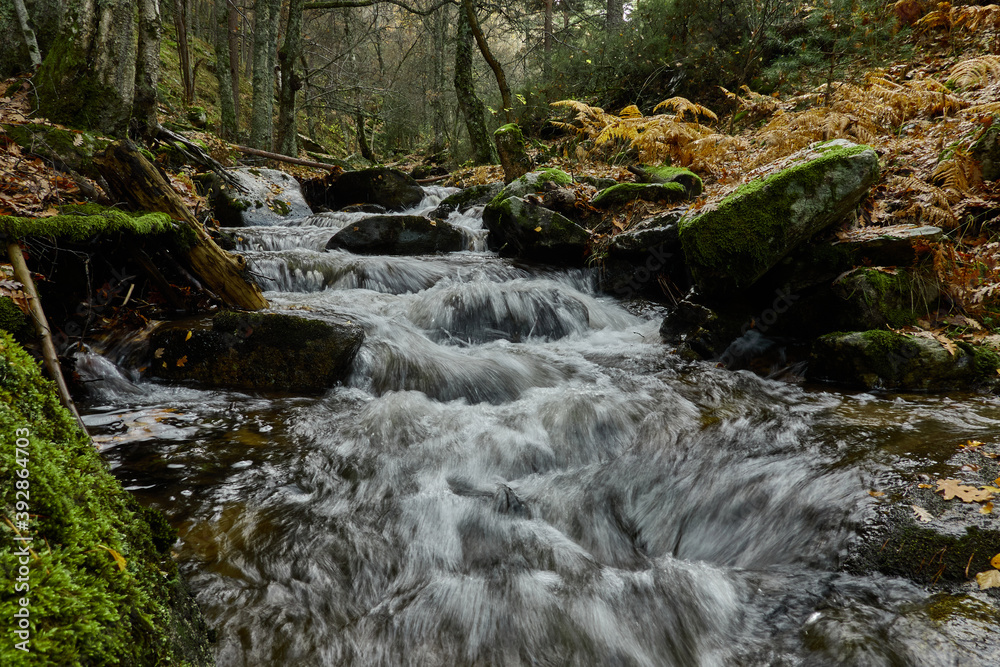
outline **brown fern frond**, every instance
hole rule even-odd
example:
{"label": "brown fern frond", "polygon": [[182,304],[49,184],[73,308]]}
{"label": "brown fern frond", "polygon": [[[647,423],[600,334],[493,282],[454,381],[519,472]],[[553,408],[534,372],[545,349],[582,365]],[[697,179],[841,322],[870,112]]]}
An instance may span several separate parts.
{"label": "brown fern frond", "polygon": [[780,99],[758,93],[753,91],[746,85],[741,85],[740,90],[744,92],[744,96],[740,96],[727,90],[723,87],[719,87],[727,97],[737,102],[741,108],[756,117],[766,117],[773,114],[782,108],[782,103]]}
{"label": "brown fern frond", "polygon": [[718,121],[717,115],[709,109],[699,104],[690,101],[682,97],[674,97],[660,102],[654,107],[653,112],[655,114],[662,108],[674,110],[676,120],[683,120],[686,113],[690,113],[696,122],[698,116],[704,116],[714,121]]}
{"label": "brown fern frond", "polygon": [[888,181],[889,188],[898,191],[911,202],[909,207],[901,210],[894,216],[896,220],[952,228],[958,226],[958,220],[951,208],[949,193],[934,185],[912,176],[893,176]]}
{"label": "brown fern frond", "polygon": [[740,161],[742,154],[750,148],[749,142],[745,139],[729,135],[713,133],[699,138],[684,145],[680,150],[680,163],[697,172],[709,172],[717,175],[725,163],[735,163]]}
{"label": "brown fern frond", "polygon": [[966,6],[953,8],[951,12],[953,25],[971,31],[1000,27],[1000,5],[993,4],[984,6]]}
{"label": "brown fern frond", "polygon": [[970,115],[989,114],[993,114],[1000,113],[1000,102],[992,102],[984,104],[972,106],[965,109],[963,113]]}
{"label": "brown fern frond", "polygon": [[982,182],[980,167],[968,150],[954,150],[949,158],[940,162],[933,171],[930,178],[931,182],[949,193],[949,199],[956,202],[968,194],[971,190]]}
{"label": "brown fern frond", "polygon": [[598,135],[595,140],[595,147],[619,139],[631,142],[638,137],[638,128],[636,123],[628,122],[629,118],[606,126]]}
{"label": "brown fern frond", "polygon": [[955,65],[949,73],[948,81],[967,89],[976,89],[981,88],[989,83],[990,79],[1000,79],[1000,56],[986,55],[965,60]]}
{"label": "brown fern frond", "polygon": [[953,21],[951,13],[951,2],[940,2],[937,9],[927,13],[922,17],[913,23],[913,27],[919,32],[926,32],[934,29],[941,28],[951,29],[953,25]]}

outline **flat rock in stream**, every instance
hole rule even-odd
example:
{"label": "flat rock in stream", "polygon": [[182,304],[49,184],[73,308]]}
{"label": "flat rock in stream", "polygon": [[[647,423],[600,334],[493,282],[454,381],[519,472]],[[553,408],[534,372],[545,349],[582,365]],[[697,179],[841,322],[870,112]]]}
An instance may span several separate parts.
{"label": "flat rock in stream", "polygon": [[469,243],[465,232],[457,226],[442,220],[433,220],[420,216],[381,215],[362,219],[344,228],[331,238],[326,249],[342,249],[356,254],[377,255],[421,255],[465,250]]}
{"label": "flat rock in stream", "polygon": [[229,171],[241,187],[235,188],[223,182],[214,173],[206,177],[209,184],[209,196],[216,218],[222,226],[229,227],[282,225],[290,220],[311,215],[312,211],[305,199],[298,183],[292,176],[279,170],[252,168],[238,168]]}
{"label": "flat rock in stream", "polygon": [[226,311],[212,317],[210,329],[203,326],[169,325],[156,329],[151,338],[151,358],[148,365],[150,375],[173,381],[187,381],[205,385],[241,389],[319,392],[347,378],[354,357],[364,338],[363,328],[350,323],[332,323],[285,314],[267,313],[239,313]]}

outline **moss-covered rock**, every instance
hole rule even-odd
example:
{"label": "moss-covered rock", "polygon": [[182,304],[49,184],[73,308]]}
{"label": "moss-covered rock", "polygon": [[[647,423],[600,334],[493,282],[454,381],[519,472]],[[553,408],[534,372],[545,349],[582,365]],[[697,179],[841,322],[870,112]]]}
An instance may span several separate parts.
{"label": "moss-covered rock", "polygon": [[0,123],[0,127],[22,150],[41,156],[58,164],[66,166],[87,176],[98,177],[99,173],[93,163],[93,157],[102,155],[112,140],[91,132],[63,128],[37,123],[16,124]]}
{"label": "moss-covered rock", "polygon": [[558,187],[573,184],[573,178],[567,173],[555,168],[546,168],[528,173],[508,184],[489,202],[484,210],[484,219],[493,216],[503,201],[512,197],[522,198],[528,195],[538,193],[550,188],[554,189]]}
{"label": "moss-covered rock", "polygon": [[583,265],[591,233],[560,214],[517,197],[511,197],[503,201],[495,210],[495,214],[486,221],[489,234],[487,241],[489,246],[503,256],[523,258],[564,265],[579,266]]}
{"label": "moss-covered rock", "polygon": [[[22,554],[13,529],[5,527],[0,553],[0,566],[9,577],[0,594],[0,614],[9,621],[27,600],[30,617],[29,654],[17,649],[11,624],[0,647],[0,665],[118,665],[213,664],[204,621],[187,592],[168,550],[177,536],[158,512],[142,508],[111,476],[87,436],[79,430],[70,414],[59,404],[53,383],[43,378],[36,363],[5,333],[0,332],[0,426],[8,454],[0,458],[0,502],[20,535],[31,538],[28,551]],[[26,580],[18,580],[22,566],[27,570]],[[25,486],[18,497],[16,482]]]}
{"label": "moss-covered rock", "polygon": [[686,196],[686,191],[684,186],[678,183],[652,183],[648,184],[638,183],[620,183],[605,189],[598,193],[591,202],[593,206],[605,208],[613,206],[622,205],[631,201],[640,200],[654,202],[662,201],[670,203],[683,200]]}
{"label": "moss-covered rock", "polygon": [[241,187],[235,188],[225,183],[215,173],[208,175],[210,199],[214,208],[214,214],[220,225],[229,227],[281,225],[289,220],[311,215],[312,211],[304,198],[298,182],[291,175],[278,170],[251,168],[229,170]]}
{"label": "moss-covered rock", "polygon": [[500,160],[504,173],[504,183],[509,183],[529,172],[532,166],[532,161],[526,150],[524,137],[519,126],[515,123],[509,123],[497,129],[494,133],[494,140],[497,147]]}
{"label": "moss-covered rock", "polygon": [[338,209],[349,205],[365,203],[382,205],[389,211],[402,211],[416,207],[423,198],[423,191],[415,179],[401,171],[386,167],[376,168],[345,172],[335,179],[323,195],[326,206],[332,209]]}
{"label": "moss-covered rock", "polygon": [[257,390],[317,392],[332,386],[346,378],[354,357],[364,338],[362,327],[348,323],[331,323],[284,314],[222,312],[212,319],[211,326],[174,324],[159,328],[152,336],[148,372],[154,376],[174,381],[188,381],[205,385]]}
{"label": "moss-covered rock", "polygon": [[420,255],[465,250],[469,244],[467,236],[462,229],[443,220],[431,220],[422,216],[400,215],[380,215],[362,219],[344,228],[332,237],[327,245],[326,249],[341,249],[358,254],[401,255]]}
{"label": "moss-covered rock", "polygon": [[915,324],[917,319],[937,310],[940,293],[940,284],[931,266],[925,271],[915,268],[888,269],[880,267],[861,267],[839,277],[833,285],[834,294],[843,302],[838,308],[840,315],[836,324],[839,329],[866,330],[883,329],[887,326],[894,328]]}
{"label": "moss-covered rock", "polygon": [[639,170],[641,174],[637,180],[642,183],[677,183],[683,186],[685,190],[685,198],[694,198],[700,196],[703,190],[703,183],[701,178],[693,172],[685,168],[666,165],[641,165]]}
{"label": "moss-covered rock", "polygon": [[445,219],[454,211],[463,212],[475,206],[485,205],[499,193],[503,186],[498,183],[490,183],[471,186],[446,197],[432,213],[431,217],[439,219]]}
{"label": "moss-covered rock", "polygon": [[851,213],[879,175],[878,157],[873,148],[839,142],[831,142],[805,154],[805,161],[766,178],[746,184],[711,209],[681,222],[681,239],[689,267],[698,286],[707,294],[724,294],[747,289],[805,240]]}
{"label": "moss-covered rock", "polygon": [[1000,357],[990,349],[960,343],[951,352],[935,339],[883,330],[872,331],[847,333],[837,332],[822,336],[814,342],[808,373],[810,379],[836,382],[872,389],[887,389],[913,391],[939,391],[968,389],[997,383]]}

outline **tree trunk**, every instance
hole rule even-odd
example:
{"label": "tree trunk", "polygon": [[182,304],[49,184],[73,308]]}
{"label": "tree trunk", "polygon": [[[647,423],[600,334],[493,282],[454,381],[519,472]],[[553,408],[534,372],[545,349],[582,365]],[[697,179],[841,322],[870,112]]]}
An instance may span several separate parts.
{"label": "tree trunk", "polygon": [[144,139],[149,139],[156,134],[159,126],[157,112],[157,90],[160,70],[161,20],[159,0],[138,0],[138,51],[136,67],[135,92],[132,126],[135,132]]}
{"label": "tree trunk", "polygon": [[551,68],[551,56],[553,32],[553,0],[544,0],[545,4],[544,23],[543,50],[543,77],[546,81],[550,78]]}
{"label": "tree trunk", "polygon": [[433,137],[429,152],[433,155],[439,154],[444,150],[446,142],[447,120],[445,113],[444,94],[446,83],[445,64],[447,31],[448,25],[448,8],[443,8],[430,17],[433,45],[433,62],[432,89],[429,93],[430,98],[429,103],[431,108]]}
{"label": "tree trunk", "polygon": [[290,0],[284,41],[278,54],[281,76],[281,86],[279,94],[279,110],[277,132],[277,152],[294,157],[298,154],[296,116],[296,95],[303,85],[294,67],[302,52],[302,14],[304,0]]}
{"label": "tree trunk", "polygon": [[36,71],[41,65],[42,61],[34,31],[32,27],[28,12],[24,4],[24,0],[14,0],[14,4],[23,38],[28,49],[32,66]]}
{"label": "tree trunk", "polygon": [[179,58],[181,78],[183,90],[184,104],[188,106],[192,105],[194,100],[194,86],[187,35],[187,0],[174,0],[174,22],[177,38],[177,49]]}
{"label": "tree trunk", "polygon": [[493,72],[501,95],[504,114],[507,122],[514,122],[513,111],[513,105],[510,90],[503,69],[490,50],[477,20],[472,0],[462,0],[468,24],[475,38],[481,53]]}
{"label": "tree trunk", "polygon": [[272,50],[273,36],[276,32],[275,25],[279,12],[275,11],[276,0],[256,0],[255,5],[253,59],[253,101],[250,142],[251,146],[263,150],[272,150],[273,124],[274,74],[270,52]]}
{"label": "tree trunk", "polygon": [[238,134],[240,112],[240,77],[239,58],[240,50],[239,17],[235,4],[235,0],[227,0],[229,49],[229,66],[230,70],[234,111],[236,122],[234,126]]}
{"label": "tree trunk", "polygon": [[365,128],[365,119],[362,111],[358,109],[355,115],[355,119],[357,130],[357,135],[360,152],[365,159],[371,162],[377,162],[376,156],[371,147],[368,141]]}
{"label": "tree trunk", "polygon": [[216,73],[219,87],[220,127],[220,135],[224,139],[234,142],[237,138],[238,128],[232,79],[229,29],[230,25],[227,0],[216,0],[216,23],[214,37],[216,53]]}
{"label": "tree trunk", "polygon": [[136,46],[134,13],[136,8],[135,0],[67,0],[63,26],[48,52],[35,79],[40,112],[50,120],[75,127],[92,128],[124,137],[128,129],[135,89]]}
{"label": "tree trunk", "polygon": [[624,4],[623,0],[607,0],[607,9],[605,25],[608,30],[614,30],[624,24]]}
{"label": "tree trunk", "polygon": [[476,96],[472,65],[472,31],[467,21],[460,19],[458,23],[458,31],[456,43],[456,56],[454,82],[458,102],[464,117],[472,148],[475,162],[479,164],[496,164],[499,160],[495,146],[486,124],[484,103]]}
{"label": "tree trunk", "polygon": [[103,157],[94,160],[114,196],[140,210],[167,213],[170,217],[187,225],[194,232],[194,242],[183,251],[190,270],[200,279],[227,305],[249,310],[260,310],[268,306],[258,287],[245,276],[246,262],[242,256],[229,254],[217,245],[157,169],[130,144],[116,141],[108,147]]}

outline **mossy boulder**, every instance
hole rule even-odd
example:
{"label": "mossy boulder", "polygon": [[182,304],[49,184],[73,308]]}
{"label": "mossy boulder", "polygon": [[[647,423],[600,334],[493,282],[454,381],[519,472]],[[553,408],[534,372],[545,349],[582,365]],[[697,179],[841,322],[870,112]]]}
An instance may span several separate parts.
{"label": "mossy boulder", "polygon": [[503,186],[498,183],[490,183],[471,186],[446,197],[432,213],[431,217],[439,219],[446,219],[453,211],[464,212],[473,207],[485,205],[499,193]]}
{"label": "mossy boulder", "polygon": [[833,293],[842,301],[838,309],[841,314],[837,323],[837,328],[857,330],[882,329],[887,327],[898,328],[915,324],[917,320],[936,310],[941,293],[940,284],[932,267],[922,270],[918,267],[906,268],[860,267],[841,276],[833,283]]}
{"label": "mossy boulder", "polygon": [[506,198],[495,210],[487,222],[488,233],[487,244],[502,256],[534,260],[563,265],[583,266],[591,233],[560,214],[517,197]]}
{"label": "mossy boulder", "polygon": [[389,211],[402,211],[416,207],[423,198],[424,194],[422,189],[413,177],[399,170],[386,167],[376,168],[345,172],[335,179],[324,195],[328,208],[337,209],[354,204],[376,204],[384,207]]}
{"label": "mossy boulder", "polygon": [[212,318],[210,328],[201,323],[192,325],[176,324],[161,327],[152,334],[148,372],[153,376],[173,381],[188,381],[204,385],[244,389],[313,392],[321,391],[345,379],[364,336],[362,328],[349,322],[332,323],[285,314],[223,312]]}
{"label": "mossy boulder", "polygon": [[496,213],[503,202],[512,197],[524,198],[525,196],[573,184],[573,177],[567,173],[554,168],[547,168],[531,172],[524,175],[503,187],[484,208],[484,219],[488,222],[490,217],[495,217]]}
{"label": "mossy boulder", "polygon": [[872,148],[843,142],[830,142],[819,146],[800,156],[801,162],[764,179],[755,180],[743,186],[710,209],[681,223],[680,235],[687,262],[696,283],[705,294],[729,294],[747,289],[804,241],[833,224],[848,217],[879,176],[878,156]]}
{"label": "mossy boulder", "polygon": [[38,155],[59,165],[68,167],[87,176],[96,178],[100,175],[93,163],[94,156],[102,155],[112,140],[95,133],[58,127],[37,123],[13,124],[9,123],[0,123],[0,127],[22,150]]}
{"label": "mossy boulder", "polygon": [[685,198],[691,199],[700,196],[703,191],[703,183],[701,178],[693,172],[685,168],[666,165],[641,165],[638,169],[638,183],[677,183],[683,186],[685,191]]}
{"label": "mossy boulder", "polygon": [[[7,665],[206,665],[214,664],[208,638],[210,632],[194,603],[168,550],[177,536],[160,513],[140,506],[108,471],[92,443],[58,401],[54,385],[42,375],[36,364],[6,332],[0,332],[0,425],[8,454],[0,459],[0,500],[13,524],[28,522],[17,530],[31,539],[29,552],[23,555],[11,529],[5,530],[0,562],[9,582],[0,593],[0,614],[10,620],[21,607],[21,598],[28,599],[31,622],[29,654],[14,648],[19,639],[12,623],[0,648],[0,664]],[[21,566],[27,567],[27,589],[15,590],[15,578]],[[25,517],[20,516],[16,503],[30,495]],[[17,481],[25,484],[21,497],[15,497]]]}
{"label": "mossy boulder", "polygon": [[994,181],[1000,179],[1000,124],[994,122],[980,137],[973,146],[971,151],[974,158],[979,162],[983,180],[990,180]]}
{"label": "mossy boulder", "polygon": [[231,227],[279,225],[291,220],[311,215],[312,211],[305,199],[298,183],[292,176],[279,170],[251,168],[229,170],[240,186],[234,187],[224,182],[214,173],[207,176],[209,184],[209,196],[213,206],[215,217],[222,226]]}
{"label": "mossy boulder", "polygon": [[964,390],[984,386],[995,386],[998,379],[997,370],[1000,366],[1000,355],[987,348],[957,342],[951,352],[936,339],[884,330],[874,330],[862,332],[834,332],[820,337],[814,342],[807,376],[814,380],[835,382],[864,388],[909,391],[933,391]]}
{"label": "mossy boulder", "polygon": [[529,172],[532,166],[532,161],[526,150],[523,133],[517,123],[509,123],[497,129],[493,134],[504,175],[504,183],[509,183]]}
{"label": "mossy boulder", "polygon": [[419,255],[466,250],[470,242],[462,229],[443,220],[431,220],[423,216],[401,215],[379,215],[360,220],[344,228],[332,237],[327,245],[326,249],[342,249],[356,254],[401,255]]}
{"label": "mossy boulder", "polygon": [[200,129],[204,129],[208,123],[207,111],[202,107],[198,106],[194,106],[187,109],[186,113],[186,117],[193,127]]}
{"label": "mossy boulder", "polygon": [[663,201],[669,203],[680,201],[686,197],[686,191],[683,185],[676,183],[651,184],[635,183],[619,183],[601,191],[591,200],[592,206],[604,208],[622,205],[629,202],[639,200],[653,202]]}

